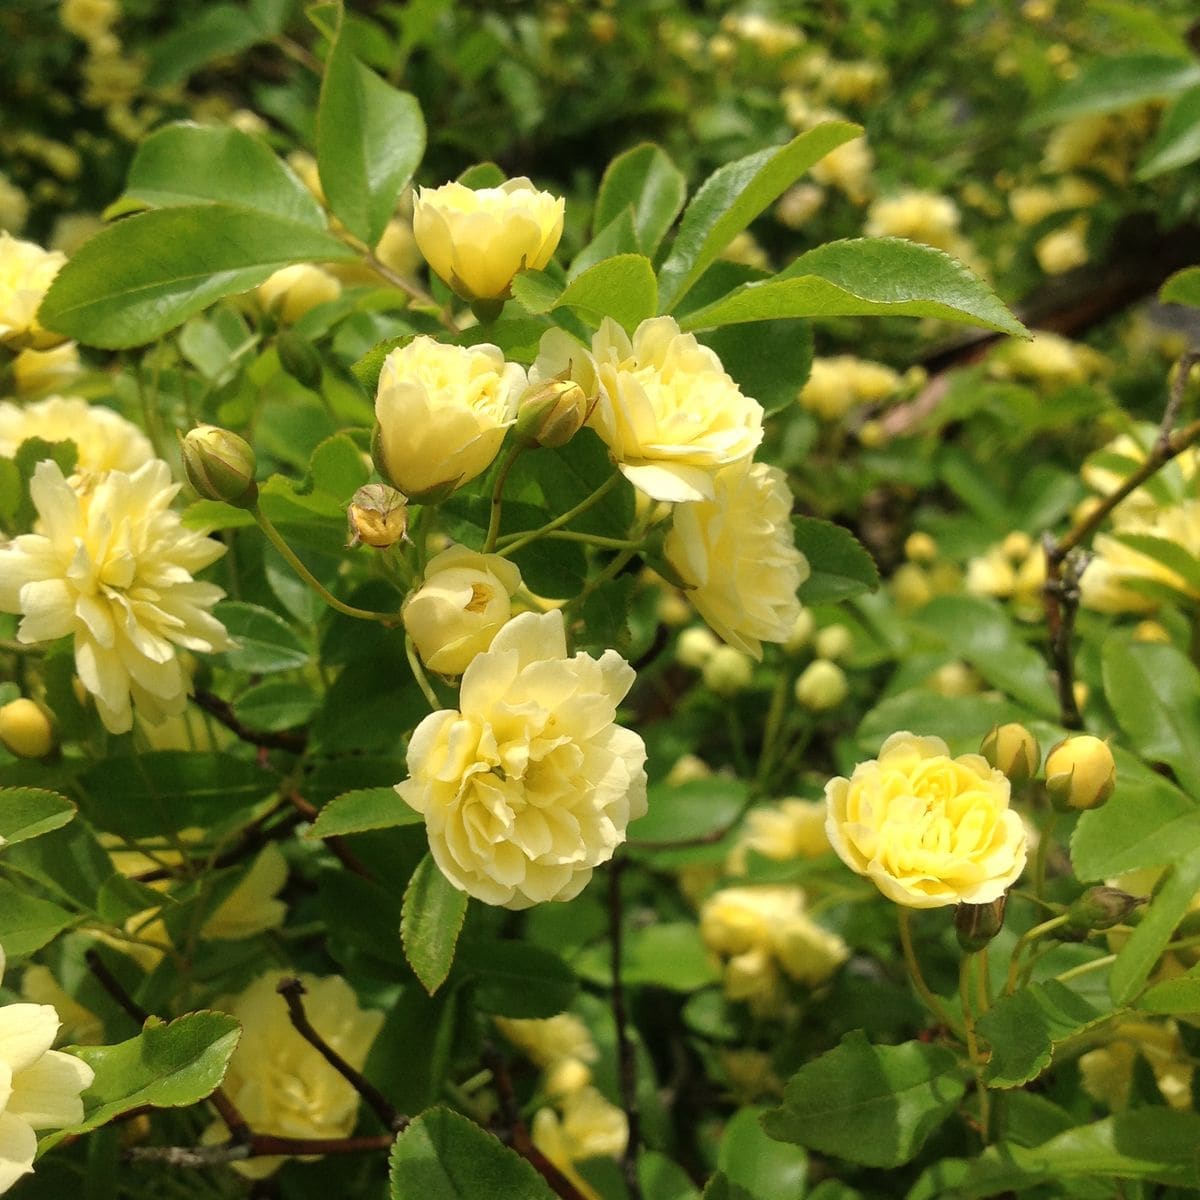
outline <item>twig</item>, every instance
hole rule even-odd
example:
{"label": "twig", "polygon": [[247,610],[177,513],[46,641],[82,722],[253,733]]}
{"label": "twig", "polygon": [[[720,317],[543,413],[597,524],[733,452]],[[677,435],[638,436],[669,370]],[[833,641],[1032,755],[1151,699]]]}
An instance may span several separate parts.
{"label": "twig", "polygon": [[385,1127],[394,1133],[403,1130],[410,1120],[398,1111],[379,1090],[322,1038],[308,1020],[301,997],[305,994],[304,984],[297,977],[282,979],[276,990],[285,1000],[293,1026],[322,1056],[365,1100]]}
{"label": "twig", "polygon": [[636,1059],[633,1044],[628,1034],[625,1000],[622,978],[622,925],[621,874],[626,860],[613,858],[608,874],[608,891],[612,976],[611,992],[618,1058],[619,1089],[628,1124],[628,1138],[621,1162],[625,1183],[631,1200],[643,1200],[638,1176],[638,1157],[640,1146],[640,1118],[637,1099]]}
{"label": "twig", "polygon": [[211,692],[197,688],[192,697],[196,705],[213,717],[240,740],[259,747],[284,750],[297,754],[303,753],[307,744],[307,733],[303,731],[286,731],[270,732],[253,730],[244,725],[236,716],[231,705],[225,700]]}
{"label": "twig", "polygon": [[136,1162],[157,1162],[179,1167],[200,1168],[227,1164],[262,1156],[305,1156],[370,1152],[390,1149],[394,1139],[394,1134],[339,1138],[319,1139],[296,1138],[254,1133],[247,1141],[230,1140],[216,1145],[192,1147],[176,1146],[148,1146],[127,1148],[123,1155],[126,1160]]}
{"label": "twig", "polygon": [[[374,877],[364,864],[346,846],[343,838],[338,835],[331,835],[321,839],[337,859],[349,870],[362,878],[370,880]],[[311,822],[315,821],[319,814],[319,810],[295,791],[288,793],[287,800],[304,819]]]}
{"label": "twig", "polygon": [[139,1005],[105,965],[96,949],[90,949],[85,952],[85,960],[89,969],[106,992],[140,1028],[151,1018],[151,1014]]}

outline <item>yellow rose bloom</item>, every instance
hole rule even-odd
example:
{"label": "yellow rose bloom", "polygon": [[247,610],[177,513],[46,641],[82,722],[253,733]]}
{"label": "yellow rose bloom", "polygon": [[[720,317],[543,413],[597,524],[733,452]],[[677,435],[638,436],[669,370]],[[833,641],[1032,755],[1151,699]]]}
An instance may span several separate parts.
{"label": "yellow rose bloom", "polygon": [[568,658],[562,613],[556,610],[545,614],[523,613],[509,621],[496,636],[489,650],[475,657],[462,677],[458,711],[437,711],[424,719],[411,737],[407,755],[410,777],[395,788],[403,800],[424,816],[431,851],[440,870],[454,886],[487,903],[521,909],[543,901],[572,899],[584,888],[596,866],[609,860],[624,838],[628,822],[644,814],[646,806],[645,746],[639,734],[615,724],[616,709],[634,681],[634,671],[610,648],[598,660],[582,653]]}
{"label": "yellow rose bloom", "polygon": [[508,427],[514,423],[519,399],[527,384],[525,369],[506,361],[498,347],[484,343],[470,348],[446,345],[424,335],[389,353],[381,370],[375,408],[379,428],[378,449],[382,469],[396,488],[413,498],[444,488],[461,486],[486,470],[496,456]]}
{"label": "yellow rose bloom", "polygon": [[813,359],[809,377],[799,394],[798,400],[802,407],[829,421],[838,420],[856,405],[879,403],[889,399],[899,391],[902,381],[897,373],[884,365],[847,355]]}
{"label": "yellow rose bloom", "polygon": [[631,337],[614,321],[606,317],[592,341],[590,354],[566,333],[556,329],[543,336],[530,379],[536,383],[568,373],[589,395],[598,397],[589,422],[605,443],[622,473],[642,492],[653,499],[675,503],[714,499],[713,476],[722,468],[750,458],[763,438],[763,410],[756,400],[744,396],[712,350],[700,344],[692,334],[681,333],[673,317],[655,317],[642,322]]}
{"label": "yellow rose bloom", "polygon": [[774,861],[819,857],[831,850],[825,827],[826,810],[823,802],[788,797],[773,805],[752,809],[747,815],[738,843],[730,853],[728,864],[731,873],[745,872],[747,852],[752,851]]}
{"label": "yellow rose bloom", "polygon": [[50,396],[31,404],[21,407],[8,401],[0,402],[0,456],[12,458],[25,440],[36,437],[50,443],[72,440],[77,449],[76,478],[84,472],[104,472],[116,470],[132,473],[154,459],[154,450],[149,440],[140,429],[111,409],[74,397]]}
{"label": "yellow rose bloom", "polygon": [[496,1025],[508,1040],[518,1047],[545,1072],[544,1087],[551,1096],[564,1096],[587,1085],[591,1078],[590,1064],[597,1061],[599,1053],[587,1027],[580,1018],[569,1012],[543,1019],[518,1019],[499,1017],[494,1018]]}
{"label": "yellow rose bloom", "polygon": [[151,724],[183,711],[190,683],[177,650],[218,652],[231,645],[225,629],[209,610],[225,593],[214,584],[193,580],[193,574],[218,559],[226,549],[221,543],[184,528],[170,505],[178,491],[166,463],[154,459],[132,473],[109,471],[87,492],[74,491],[52,459],[36,465],[30,491],[44,533],[20,535],[0,550],[0,610],[23,615],[16,638],[26,645],[73,636],[76,670],[85,688],[95,697],[102,721],[111,733],[127,732],[132,726],[132,703]]}
{"label": "yellow rose bloom", "polygon": [[482,554],[456,544],[434,557],[426,566],[422,586],[405,601],[402,611],[404,625],[425,665],[431,670],[450,675],[462,674],[475,656],[487,650],[503,625],[510,619],[512,596],[522,583],[518,567],[497,554]]}
{"label": "yellow rose bloom", "polygon": [[342,292],[342,283],[328,271],[314,264],[300,263],[281,268],[266,279],[256,290],[259,301],[266,311],[275,307],[283,323],[292,324],[320,305],[337,299]]}
{"label": "yellow rose bloom", "polygon": [[864,231],[867,237],[901,237],[951,252],[959,246],[960,213],[953,200],[939,193],[913,189],[894,196],[876,200],[868,210]]}
{"label": "yellow rose bloom", "polygon": [[531,1124],[531,1136],[534,1145],[575,1187],[586,1200],[603,1200],[600,1196],[582,1177],[574,1167],[577,1162],[596,1157],[621,1158],[628,1140],[628,1120],[623,1110],[610,1102],[594,1087],[585,1087],[571,1093],[561,1101],[561,1115],[552,1108],[543,1108],[536,1113]]}
{"label": "yellow rose bloom", "polygon": [[74,342],[66,342],[47,350],[24,349],[18,353],[11,366],[17,393],[24,396],[57,389],[75,378],[82,370],[77,347]]}
{"label": "yellow rose bloom", "polygon": [[786,643],[802,610],[796,591],[810,573],[807,559],[794,545],[790,519],[792,496],[782,470],[747,460],[721,470],[713,479],[713,499],[676,505],[664,547],[665,555],[689,589],[688,598],[715,633],[731,646],[760,660],[763,641]]}
{"label": "yellow rose bloom", "polygon": [[[1157,596],[1145,594],[1128,585],[1141,581],[1162,585],[1194,600],[1200,599],[1200,593],[1182,576],[1158,559],[1131,547],[1110,534],[1098,534],[1093,541],[1094,556],[1081,577],[1080,585],[1083,606],[1106,613],[1144,613],[1156,609],[1161,602]],[[1119,510],[1115,532],[1146,535],[1176,544],[1194,556],[1200,555],[1200,501],[1188,500],[1176,505],[1155,511],[1148,517],[1143,517],[1135,510],[1126,513]]]}
{"label": "yellow rose bloom", "polygon": [[1130,1021],[1119,1024],[1113,1029],[1111,1040],[1105,1045],[1082,1055],[1079,1059],[1082,1086],[1091,1097],[1105,1104],[1114,1112],[1124,1109],[1128,1103],[1137,1057],[1143,1057],[1151,1067],[1157,1086],[1171,1108],[1180,1111],[1190,1111],[1192,1106],[1192,1078],[1194,1071],[1174,1020],[1160,1022]]}
{"label": "yellow rose bloom", "polygon": [[944,740],[899,731],[885,740],[877,759],[859,764],[849,779],[838,777],[826,784],[827,832],[833,848],[852,870],[871,879],[886,897],[908,907],[929,908],[962,903],[987,904],[1001,896],[1020,876],[1026,861],[1026,831],[1018,814],[1009,808],[1010,786],[1008,779],[976,753],[951,758]]}
{"label": "yellow rose bloom", "polygon": [[521,269],[542,269],[551,258],[562,235],[565,205],[564,199],[536,189],[527,177],[518,177],[497,187],[474,190],[454,181],[435,189],[419,188],[414,199],[413,234],[420,251],[433,271],[458,294],[468,300],[506,298],[513,278]]}
{"label": "yellow rose bloom", "polygon": [[64,340],[61,336],[44,329],[36,320],[37,311],[54,278],[66,261],[65,254],[45,250],[37,244],[16,239],[5,232],[0,232],[0,343],[17,349],[29,346],[38,349],[46,349]]}

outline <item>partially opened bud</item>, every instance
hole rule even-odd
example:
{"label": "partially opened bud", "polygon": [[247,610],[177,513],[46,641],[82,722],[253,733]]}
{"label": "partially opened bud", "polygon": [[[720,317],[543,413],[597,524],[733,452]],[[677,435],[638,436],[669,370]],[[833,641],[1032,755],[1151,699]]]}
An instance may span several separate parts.
{"label": "partially opened bud", "polygon": [[257,503],[258,491],[255,481],[256,457],[249,443],[230,431],[211,425],[199,425],[181,439],[181,451],[184,468],[191,485],[203,498],[222,501],[241,508],[252,508]]}
{"label": "partially opened bud", "polygon": [[955,913],[955,930],[960,947],[969,954],[985,948],[999,932],[1003,924],[1008,893],[1004,893],[996,899],[986,904],[974,904],[962,903],[957,906]]}
{"label": "partially opened bud", "polygon": [[530,388],[519,401],[515,433],[521,440],[550,448],[556,448],[566,444],[586,422],[595,401],[589,403],[587,395],[577,382],[569,379],[554,378]]}
{"label": "partially opened bud", "polygon": [[1075,933],[1107,930],[1123,922],[1139,904],[1145,903],[1147,898],[1132,895],[1120,889],[1103,885],[1090,888],[1074,901],[1067,910],[1066,928]]}
{"label": "partially opened bud", "polygon": [[0,708],[0,741],[10,753],[21,758],[40,758],[50,753],[55,744],[55,735],[52,721],[46,711],[34,701],[27,698],[18,698]]}
{"label": "partially opened bud", "polygon": [[990,765],[1004,773],[1015,786],[1026,783],[1037,773],[1041,759],[1040,746],[1035,736],[1021,724],[1015,722],[995,726],[984,739],[979,750]]}
{"label": "partially opened bud", "polygon": [[1047,790],[1056,808],[1063,809],[1089,810],[1103,805],[1113,792],[1116,782],[1116,768],[1112,753],[1106,742],[1091,735],[1078,735],[1066,739],[1054,747],[1047,757],[1045,770]]}
{"label": "partially opened bud", "polygon": [[347,510],[349,533],[348,547],[364,544],[379,549],[385,549],[406,538],[407,526],[407,498],[397,490],[384,484],[368,484],[358,489],[352,498]]}

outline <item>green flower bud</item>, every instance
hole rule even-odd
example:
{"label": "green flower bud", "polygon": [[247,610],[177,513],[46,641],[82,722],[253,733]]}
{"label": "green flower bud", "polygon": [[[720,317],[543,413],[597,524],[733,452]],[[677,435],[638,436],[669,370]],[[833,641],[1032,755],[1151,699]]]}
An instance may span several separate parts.
{"label": "green flower bud", "polygon": [[984,738],[980,748],[981,754],[990,765],[999,770],[1016,786],[1025,783],[1035,776],[1040,766],[1041,756],[1040,746],[1035,736],[1021,724],[1015,722],[996,726]]}
{"label": "green flower bud", "polygon": [[814,646],[815,653],[818,658],[835,662],[846,657],[853,647],[853,637],[849,629],[844,624],[833,624],[822,629],[815,635]]}
{"label": "green flower bud", "polygon": [[323,368],[319,354],[309,340],[291,328],[281,330],[276,339],[276,350],[283,370],[307,388],[315,390],[319,387],[323,374]]}
{"label": "green flower bud", "polygon": [[732,697],[749,686],[752,679],[753,663],[749,656],[730,646],[718,646],[703,665],[702,676],[705,685],[719,696]]}
{"label": "green flower bud", "polygon": [[1116,782],[1116,768],[1112,753],[1106,742],[1090,734],[1069,737],[1055,746],[1047,756],[1045,768],[1047,790],[1053,803],[1060,811],[1093,809],[1102,806],[1113,792]]}
{"label": "green flower bud", "polygon": [[1090,888],[1074,901],[1067,910],[1067,921],[1065,929],[1075,933],[1107,930],[1124,921],[1138,905],[1146,902],[1147,897],[1134,896],[1117,888],[1102,885]]}
{"label": "green flower bud", "polygon": [[349,533],[348,548],[363,544],[379,549],[385,549],[406,538],[407,522],[407,497],[385,484],[368,484],[358,489],[352,498],[347,510]]}
{"label": "green flower bud", "polygon": [[253,508],[257,502],[258,490],[255,481],[256,457],[249,443],[232,432],[210,425],[200,425],[189,432],[180,442],[183,464],[191,486],[204,498],[222,501],[241,508]]}
{"label": "green flower bud", "polygon": [[550,448],[556,448],[566,444],[586,422],[594,403],[589,404],[586,394],[579,384],[569,379],[556,378],[530,388],[520,400],[515,431],[520,440]]}
{"label": "green flower bud", "polygon": [[999,932],[1003,924],[1007,899],[1007,892],[995,900],[985,904],[960,903],[955,910],[955,930],[960,947],[967,953],[974,953],[984,948]]}
{"label": "green flower bud", "polygon": [[809,665],[796,681],[794,688],[794,694],[799,703],[811,711],[820,712],[835,708],[842,703],[848,693],[848,682],[844,673],[836,664],[824,659],[817,659]]}

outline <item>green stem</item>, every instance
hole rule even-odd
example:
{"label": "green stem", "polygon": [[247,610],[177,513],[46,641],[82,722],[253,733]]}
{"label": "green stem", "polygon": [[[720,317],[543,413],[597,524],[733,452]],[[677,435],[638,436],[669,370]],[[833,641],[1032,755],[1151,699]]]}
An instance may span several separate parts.
{"label": "green stem", "polygon": [[1043,897],[1045,886],[1046,866],[1049,849],[1060,815],[1053,809],[1045,826],[1040,835],[1034,861],[1034,890],[1039,899]]}
{"label": "green stem", "polygon": [[498,470],[491,495],[489,524],[483,548],[483,553],[490,553],[494,551],[499,533],[502,511],[504,486],[515,463],[526,448],[524,444],[518,442],[511,449]]}
{"label": "green stem", "polygon": [[406,635],[405,642],[406,656],[415,679],[430,706],[432,711],[441,711],[444,706],[436,694],[421,663],[414,644],[411,637]]}
{"label": "green stem", "polygon": [[538,529],[524,533],[511,535],[500,540],[502,544],[497,552],[503,556],[508,557],[532,542],[564,526],[600,501],[621,481],[622,477],[619,473],[614,473],[590,495],[570,509]]}
{"label": "green stem", "polygon": [[1006,981],[1005,994],[1012,994],[1016,989],[1019,978],[1021,957],[1029,945],[1045,934],[1059,928],[1067,922],[1068,918],[1067,914],[1062,914],[1033,927],[1021,935],[1014,946]]}
{"label": "green stem", "polygon": [[398,621],[398,614],[373,612],[346,604],[331,593],[311,572],[290,547],[260,507],[256,505],[251,511],[262,532],[294,571],[328,606],[345,615],[359,619],[377,621],[390,625]]}
{"label": "green stem", "polygon": [[971,999],[970,975],[978,955],[965,953],[960,963],[959,980],[959,992],[963,1015],[964,1030],[969,1059],[976,1078],[977,1092],[979,1099],[979,1120],[981,1137],[985,1146],[990,1142],[990,1095],[983,1078],[983,1059],[980,1053],[975,1024],[975,1014]]}
{"label": "green stem", "polygon": [[901,905],[898,909],[898,923],[903,956],[910,980],[917,993],[941,1025],[951,1029],[955,1029],[955,1024],[939,998],[932,992],[925,979],[916,956],[912,936],[911,919],[911,911]]}
{"label": "green stem", "polygon": [[571,541],[594,546],[604,549],[637,551],[643,547],[644,542],[568,530],[552,530],[542,536],[550,540],[558,540]]}
{"label": "green stem", "polygon": [[791,673],[782,669],[778,674],[773,691],[765,723],[758,769],[755,779],[755,788],[760,792],[765,791],[775,756],[776,748],[787,697],[791,687]]}

